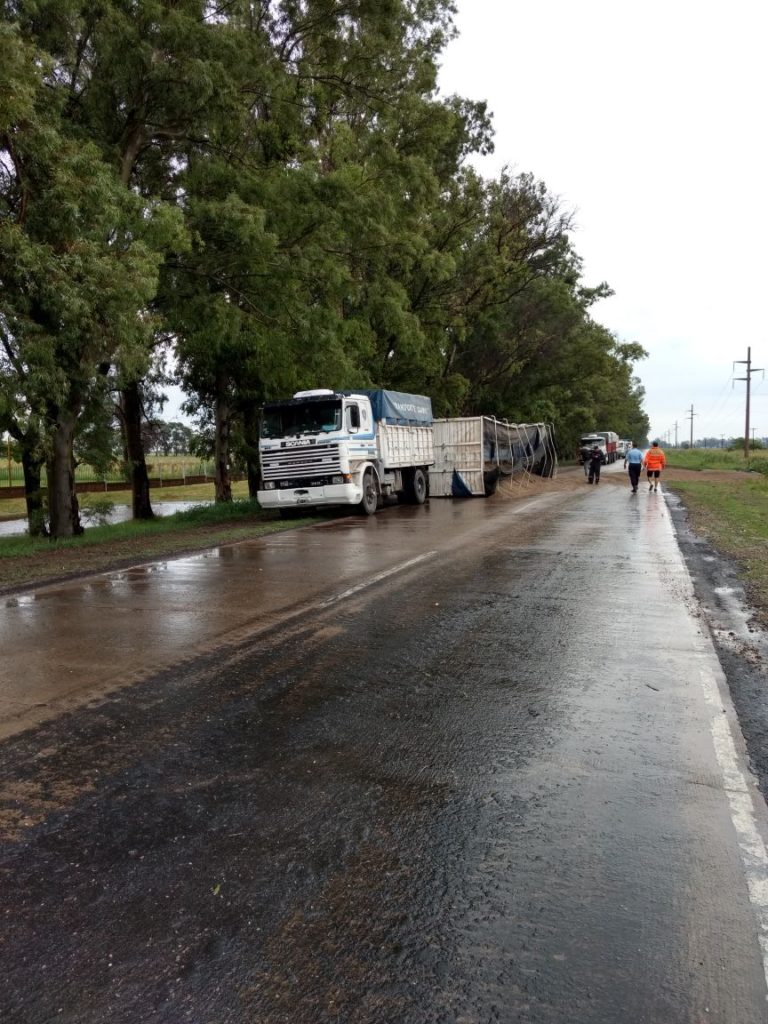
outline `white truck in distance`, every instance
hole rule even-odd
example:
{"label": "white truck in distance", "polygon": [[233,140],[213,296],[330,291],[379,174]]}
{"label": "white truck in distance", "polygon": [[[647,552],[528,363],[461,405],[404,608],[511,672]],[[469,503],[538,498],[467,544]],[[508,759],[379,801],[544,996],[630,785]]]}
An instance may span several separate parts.
{"label": "white truck in distance", "polygon": [[606,447],[606,438],[601,434],[592,433],[584,435],[580,438],[580,463],[585,464],[589,461],[590,453],[594,447],[598,447],[602,456],[602,463],[607,465],[608,457]]}
{"label": "white truck in distance", "polygon": [[285,516],[298,508],[345,505],[357,506],[365,515],[372,515],[389,495],[421,505],[428,497],[428,469],[434,462],[431,400],[427,397],[382,390],[344,392],[322,389],[297,392],[292,398],[264,404],[260,440],[261,482],[257,497],[262,507],[276,509]]}
{"label": "white truck in distance", "polygon": [[608,431],[595,431],[584,435],[580,439],[580,461],[583,465],[588,459],[590,450],[596,445],[600,450],[603,465],[612,464],[620,457],[618,448],[619,438],[617,433]]}

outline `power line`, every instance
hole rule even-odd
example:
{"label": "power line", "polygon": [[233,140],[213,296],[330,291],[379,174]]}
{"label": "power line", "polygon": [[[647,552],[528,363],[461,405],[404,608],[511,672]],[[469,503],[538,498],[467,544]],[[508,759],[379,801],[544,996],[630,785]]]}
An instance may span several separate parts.
{"label": "power line", "polygon": [[[732,417],[731,407],[737,398],[732,387],[734,383],[732,375],[727,380],[719,395],[709,407],[701,416],[700,423],[700,429],[706,434],[710,429],[712,433],[719,433],[718,421]],[[709,423],[710,427],[705,430],[704,423]]]}

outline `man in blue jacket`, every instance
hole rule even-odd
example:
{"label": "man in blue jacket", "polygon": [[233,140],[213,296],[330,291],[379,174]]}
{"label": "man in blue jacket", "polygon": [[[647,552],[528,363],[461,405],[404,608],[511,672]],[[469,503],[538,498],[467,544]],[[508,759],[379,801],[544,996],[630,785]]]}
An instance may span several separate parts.
{"label": "man in blue jacket", "polygon": [[632,489],[632,493],[637,493],[639,480],[643,461],[643,454],[641,450],[635,446],[633,441],[631,446],[625,455],[624,462],[624,468],[628,469],[630,482]]}

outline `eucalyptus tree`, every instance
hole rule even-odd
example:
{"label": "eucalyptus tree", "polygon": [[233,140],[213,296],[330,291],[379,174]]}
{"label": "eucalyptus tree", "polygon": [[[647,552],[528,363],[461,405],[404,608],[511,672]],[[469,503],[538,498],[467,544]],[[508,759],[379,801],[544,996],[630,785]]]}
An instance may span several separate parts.
{"label": "eucalyptus tree", "polygon": [[[146,327],[137,311],[145,308],[156,290],[160,258],[152,239],[169,231],[162,215],[121,184],[94,144],[70,136],[61,113],[67,97],[57,85],[57,63],[33,41],[24,38],[15,24],[0,24],[0,164],[3,168],[0,214],[0,284],[2,291],[0,326],[4,356],[3,394],[23,395],[16,414],[39,425],[47,459],[50,530],[53,537],[69,536],[81,530],[74,485],[74,440],[78,419],[118,358],[129,365],[146,346]],[[13,414],[13,405],[6,400],[5,411]]]}
{"label": "eucalyptus tree", "polygon": [[434,246],[454,267],[443,279],[423,284],[414,303],[424,324],[430,323],[441,339],[442,371],[431,387],[439,411],[449,414],[491,414],[510,419],[555,421],[559,435],[567,437],[592,420],[600,406],[607,409],[612,395],[617,411],[609,422],[623,423],[619,398],[633,408],[630,367],[643,353],[639,346],[619,346],[615,338],[591,319],[590,307],[611,293],[606,284],[590,288],[583,283],[581,261],[570,242],[571,218],[541,182],[528,175],[502,174],[497,181],[484,181],[469,171],[458,176],[444,194],[442,207],[433,218]]}
{"label": "eucalyptus tree", "polygon": [[439,365],[440,336],[422,319],[419,300],[431,284],[452,273],[452,258],[435,247],[433,220],[468,154],[491,149],[490,125],[484,106],[455,97],[441,99],[436,94],[437,66],[441,51],[452,35],[452,3],[393,1],[382,4],[363,2],[336,9],[336,18],[306,23],[301,20],[314,5],[295,5],[294,16],[282,23],[278,51],[285,58],[304,105],[309,150],[303,166],[317,176],[315,205],[325,210],[322,234],[313,233],[312,242],[318,255],[335,257],[336,265],[325,296],[326,307],[337,314],[336,335],[353,347],[358,370],[346,383],[369,381],[380,385],[422,390]]}
{"label": "eucalyptus tree", "polygon": [[418,350],[422,334],[399,275],[399,266],[424,248],[423,230],[431,197],[439,191],[434,167],[447,161],[446,153],[428,139],[439,136],[432,121],[456,120],[456,107],[434,102],[435,58],[448,33],[450,6],[444,3],[351,1],[345,4],[317,2],[250,5],[249,16],[228,8],[229,27],[242,33],[238,72],[244,106],[216,127],[215,146],[191,145],[184,158],[183,205],[193,243],[191,251],[168,263],[163,299],[176,338],[186,388],[197,394],[201,408],[213,408],[216,425],[217,498],[227,500],[228,439],[237,434],[251,456],[256,452],[253,409],[263,398],[316,382],[342,386],[384,381],[394,366],[394,348]]}

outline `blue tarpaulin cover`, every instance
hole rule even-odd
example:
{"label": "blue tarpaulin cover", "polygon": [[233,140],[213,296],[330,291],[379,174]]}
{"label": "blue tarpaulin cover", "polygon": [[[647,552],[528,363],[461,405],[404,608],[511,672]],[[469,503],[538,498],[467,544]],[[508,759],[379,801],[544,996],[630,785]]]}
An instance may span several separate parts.
{"label": "blue tarpaulin cover", "polygon": [[472,491],[458,471],[454,469],[452,474],[451,491],[451,497],[471,498],[474,495]]}
{"label": "blue tarpaulin cover", "polygon": [[384,390],[363,390],[359,393],[367,395],[371,401],[373,416],[375,421],[386,419],[388,423],[404,425],[430,425],[433,421],[431,401],[429,397]]}

